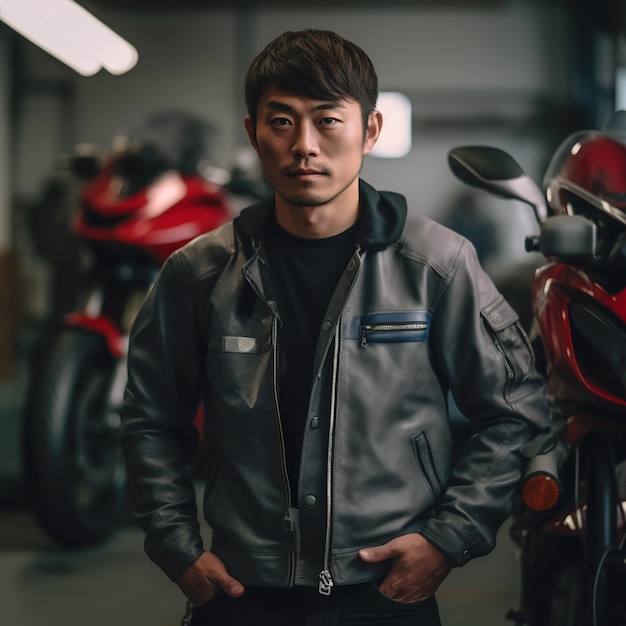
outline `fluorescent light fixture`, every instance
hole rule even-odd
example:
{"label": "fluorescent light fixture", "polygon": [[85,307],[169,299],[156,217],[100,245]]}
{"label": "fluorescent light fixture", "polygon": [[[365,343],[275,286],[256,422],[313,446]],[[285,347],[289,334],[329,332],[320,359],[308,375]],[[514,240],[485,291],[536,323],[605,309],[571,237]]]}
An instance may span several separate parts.
{"label": "fluorescent light fixture", "polygon": [[103,68],[113,74],[121,74],[128,71],[136,64],[138,57],[136,49],[90,13],[72,0],[0,0],[0,19],[33,43],[84,76],[91,76]]}
{"label": "fluorescent light fixture", "polygon": [[616,72],[615,89],[615,111],[626,110],[626,67],[619,67]]}
{"label": "fluorescent light fixture", "polygon": [[383,114],[383,123],[379,140],[370,154],[380,158],[401,158],[410,152],[412,144],[412,107],[409,98],[404,94],[397,92],[380,92],[377,103],[377,108]]}

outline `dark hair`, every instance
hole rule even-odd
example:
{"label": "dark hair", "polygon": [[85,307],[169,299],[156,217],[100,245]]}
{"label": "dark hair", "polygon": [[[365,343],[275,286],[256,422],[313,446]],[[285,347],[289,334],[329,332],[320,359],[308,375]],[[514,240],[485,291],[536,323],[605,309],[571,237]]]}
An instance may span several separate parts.
{"label": "dark hair", "polygon": [[335,102],[349,97],[360,104],[365,128],[370,113],[375,109],[378,95],[378,80],[372,61],[361,48],[331,31],[307,29],[302,31],[287,31],[269,43],[261,53],[252,61],[245,79],[245,101],[252,124],[256,130],[258,103],[265,88],[272,84],[286,92],[313,99]]}

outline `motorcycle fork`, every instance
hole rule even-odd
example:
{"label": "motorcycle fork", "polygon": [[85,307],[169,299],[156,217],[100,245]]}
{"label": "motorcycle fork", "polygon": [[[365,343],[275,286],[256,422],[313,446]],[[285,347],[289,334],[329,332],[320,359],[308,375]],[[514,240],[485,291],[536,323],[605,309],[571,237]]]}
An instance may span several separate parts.
{"label": "motorcycle fork", "polygon": [[149,289],[149,284],[128,281],[110,282],[94,280],[83,293],[84,302],[82,308],[86,315],[93,318],[106,317],[113,322],[122,341],[124,355],[110,354],[115,361],[108,389],[106,411],[106,425],[114,432],[118,432],[121,425],[120,418],[120,409],[123,401],[127,378],[127,361],[126,354],[128,347],[128,337],[132,323]]}
{"label": "motorcycle fork", "polygon": [[587,489],[587,510],[585,519],[584,545],[586,560],[586,570],[589,577],[587,605],[589,609],[591,625],[612,624],[611,613],[616,601],[614,584],[615,576],[614,568],[615,564],[614,554],[617,550],[617,508],[618,504],[617,483],[615,473],[615,456],[610,433],[599,431],[590,434],[585,438]]}
{"label": "motorcycle fork", "polygon": [[123,401],[127,380],[127,376],[126,365],[127,361],[126,357],[116,359],[113,373],[107,395],[106,420],[109,427],[117,432],[121,426],[120,411]]}
{"label": "motorcycle fork", "polygon": [[105,284],[97,283],[90,286],[83,295],[84,300],[82,310],[85,314],[91,317],[105,316],[111,319],[116,325],[121,334],[127,335],[131,325],[151,285],[145,284],[129,284],[121,282],[119,283]]}

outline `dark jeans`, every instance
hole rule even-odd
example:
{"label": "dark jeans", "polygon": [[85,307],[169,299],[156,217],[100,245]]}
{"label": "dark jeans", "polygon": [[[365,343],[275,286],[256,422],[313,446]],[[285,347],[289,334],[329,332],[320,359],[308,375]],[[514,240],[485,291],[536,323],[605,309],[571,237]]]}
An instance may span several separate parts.
{"label": "dark jeans", "polygon": [[321,596],[316,589],[302,588],[283,589],[269,588],[248,588],[243,596],[235,600],[222,593],[206,604],[192,609],[191,626],[441,626],[437,605],[434,597],[422,602],[410,603],[401,603],[388,598],[379,592],[376,583],[361,584],[334,588],[330,596]]}

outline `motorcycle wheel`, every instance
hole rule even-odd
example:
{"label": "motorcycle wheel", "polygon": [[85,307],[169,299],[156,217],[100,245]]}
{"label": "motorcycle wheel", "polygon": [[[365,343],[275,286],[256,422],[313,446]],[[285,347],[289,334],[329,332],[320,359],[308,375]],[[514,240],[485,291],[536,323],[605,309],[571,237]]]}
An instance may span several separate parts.
{"label": "motorcycle wheel", "polygon": [[125,470],[118,443],[119,423],[119,407],[108,407],[109,386],[117,364],[97,335],[73,329],[61,330],[49,344],[31,383],[23,424],[23,451],[24,473],[33,511],[42,528],[58,543],[65,547],[84,547],[97,544],[105,540],[119,527],[127,511],[126,499]]}

